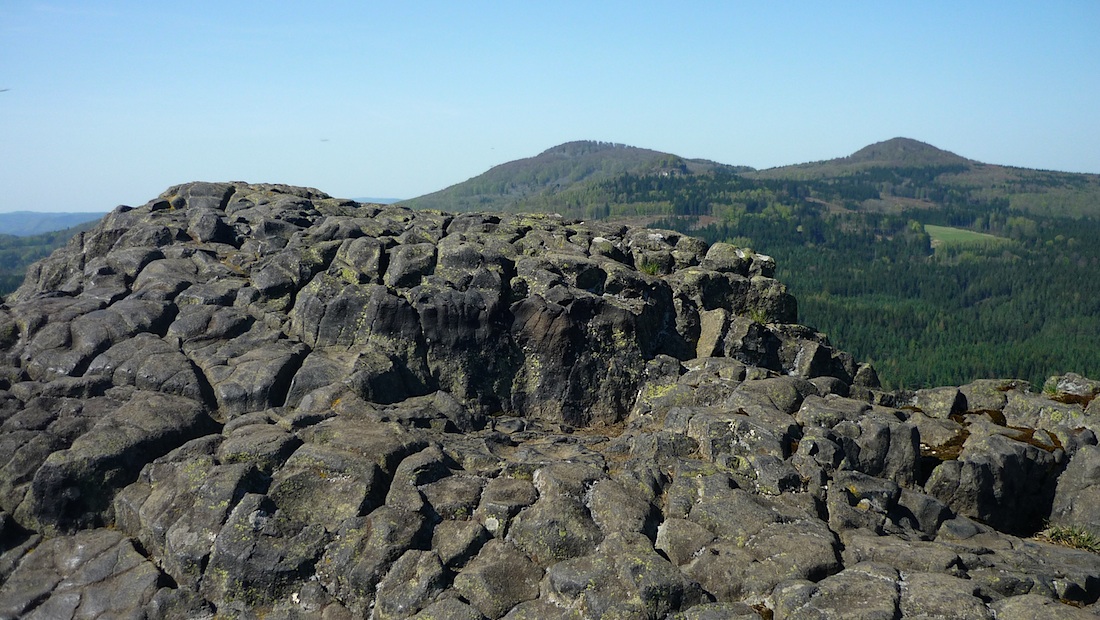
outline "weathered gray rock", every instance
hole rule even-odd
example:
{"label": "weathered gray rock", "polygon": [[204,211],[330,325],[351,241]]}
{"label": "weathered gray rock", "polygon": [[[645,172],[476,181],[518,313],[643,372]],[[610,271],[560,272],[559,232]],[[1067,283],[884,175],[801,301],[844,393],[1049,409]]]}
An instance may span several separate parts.
{"label": "weathered gray rock", "polygon": [[541,498],[529,507],[523,509],[514,519],[509,529],[508,539],[544,567],[558,561],[582,556],[592,552],[603,538],[603,534],[592,518],[587,508],[577,500],[559,496]]}
{"label": "weathered gray rock", "polygon": [[802,426],[812,425],[831,429],[843,421],[858,422],[871,408],[870,403],[862,400],[845,398],[830,394],[826,396],[809,395],[804,398],[794,418]]}
{"label": "weathered gray rock", "polygon": [[654,551],[647,538],[637,534],[613,534],[606,539],[595,553],[555,564],[547,571],[546,584],[551,600],[566,608],[578,610],[587,618],[618,616],[646,618],[661,618],[683,605],[698,601],[699,594],[678,570]]}
{"label": "weathered gray rock", "polygon": [[161,559],[161,568],[179,583],[197,589],[211,552],[211,541],[218,535],[236,504],[246,493],[263,490],[266,481],[255,468],[247,464],[217,465],[213,456],[220,438],[207,436],[190,442],[143,468],[137,482],[126,487],[114,499],[115,520],[122,530],[140,542],[144,550]]}
{"label": "weathered gray rock", "polygon": [[1073,527],[1079,527],[1094,532],[1100,532],[1100,447],[1094,445],[1084,447],[1077,451],[1059,478],[1050,517],[1051,524]]}
{"label": "weathered gray rock", "polygon": [[818,580],[840,570],[843,566],[839,555],[840,544],[836,535],[822,521],[814,519],[802,519],[795,521],[768,525],[747,542],[746,547],[756,562],[750,573],[749,585],[754,592],[769,593],[780,580],[800,578]]}
{"label": "weathered gray rock", "polygon": [[720,602],[732,602],[757,599],[770,593],[779,582],[789,579],[820,579],[840,569],[836,537],[821,521],[800,521],[787,524],[769,524],[747,540],[722,537],[693,553],[690,560],[681,566],[684,574],[697,581],[706,593]]}
{"label": "weathered gray rock", "polygon": [[343,523],[317,565],[317,576],[325,588],[354,612],[365,615],[375,600],[378,585],[394,561],[420,541],[425,520],[418,514],[386,506],[382,506],[365,517],[356,517]]}
{"label": "weathered gray rock", "polygon": [[484,544],[491,538],[487,530],[477,520],[445,520],[436,525],[433,531],[431,546],[437,553],[444,564],[450,568],[459,568],[467,564],[472,557],[477,554]]}
{"label": "weathered gray rock", "polygon": [[707,546],[716,539],[715,534],[701,525],[689,520],[677,518],[669,518],[662,522],[657,531],[654,547],[662,552],[676,565],[683,565],[705,552]]}
{"label": "weathered gray rock", "polygon": [[143,207],[119,209],[30,271],[23,287],[0,306],[0,617],[501,618],[694,618],[745,617],[808,618],[1064,617],[1095,611],[1100,592],[1100,555],[1026,538],[1046,522],[1095,530],[1096,382],[1072,375],[1053,378],[1044,394],[1031,394],[1023,381],[993,380],[908,394],[883,392],[874,373],[810,328],[795,325],[797,303],[774,278],[775,261],[744,248],[603,222],[575,223],[550,215],[445,214],[352,203],[306,188],[225,183],[179,185]]}
{"label": "weathered gray rock", "polygon": [[309,443],[297,448],[272,478],[267,495],[276,505],[284,519],[297,524],[316,524],[331,532],[337,530],[344,520],[367,513],[382,502],[385,479],[379,465],[369,458],[325,445]]}
{"label": "weathered gray rock", "polygon": [[750,264],[754,261],[754,255],[742,249],[726,243],[715,243],[708,250],[700,266],[701,268],[719,272],[734,273],[744,276],[748,276]]}
{"label": "weathered gray rock", "polygon": [[28,495],[15,511],[17,517],[46,531],[69,531],[106,522],[111,518],[110,507],[114,493],[134,480],[145,463],[192,438],[214,430],[214,425],[199,403],[189,399],[157,393],[136,392],[128,402],[100,420],[86,433],[77,438],[68,449],[55,452],[49,456],[35,474]]}
{"label": "weathered gray rock", "polygon": [[912,399],[912,405],[933,418],[946,418],[953,414],[961,413],[968,409],[966,398],[958,388],[950,387],[917,390]]}
{"label": "weathered gray rock", "polygon": [[[1012,391],[1006,393],[1007,400],[1003,413],[1006,423],[1011,426],[1056,432],[1061,428],[1086,428],[1095,432],[1100,430],[1098,421],[1085,413],[1085,408],[1077,398],[1068,399],[1046,394],[1036,394],[1028,392]],[[1070,402],[1061,402],[1066,399]]]}
{"label": "weathered gray rock", "polygon": [[0,586],[0,616],[42,619],[78,617],[141,617],[144,606],[152,601],[160,586],[160,572],[135,549],[132,543],[119,532],[101,529],[81,531],[70,538],[54,538],[44,542],[28,553],[13,572]]}
{"label": "weathered gray rock", "polygon": [[947,543],[924,541],[910,541],[889,537],[875,536],[865,532],[848,535],[845,540],[844,559],[846,564],[857,564],[861,562],[874,562],[887,565],[904,572],[930,573],[959,575],[964,574],[965,562],[959,554],[960,550]]}
{"label": "weathered gray rock", "polygon": [[1069,373],[1059,376],[1052,376],[1044,383],[1043,392],[1049,394],[1079,397],[1080,404],[1086,405],[1100,393],[1100,381],[1095,381],[1074,373]]}
{"label": "weathered gray rock", "polygon": [[755,620],[761,616],[756,609],[745,603],[708,603],[692,607],[676,617],[686,620],[725,620],[732,619]]}
{"label": "weathered gray rock", "polygon": [[895,511],[902,489],[893,481],[866,475],[856,471],[838,471],[829,487],[827,499],[830,528],[837,532],[854,529],[865,529],[883,535],[888,527],[889,517]]}
{"label": "weathered gray rock", "polygon": [[939,573],[929,573],[916,572],[907,574],[903,587],[900,608],[903,618],[954,618],[960,620],[992,620],[995,616],[982,599],[976,586],[970,581]]}
{"label": "weathered gray rock", "polygon": [[408,550],[396,561],[378,586],[374,615],[380,618],[405,618],[417,612],[436,600],[445,589],[448,579],[440,559],[434,551]]}
{"label": "weathered gray rock", "polygon": [[303,526],[281,512],[271,500],[259,494],[246,494],[233,509],[215,541],[200,591],[209,599],[224,601],[230,606],[239,608],[273,602],[290,596],[308,576],[314,573],[314,568],[329,541],[329,536],[322,526],[313,524]]}
{"label": "weathered gray rock", "polygon": [[262,423],[232,429],[226,428],[224,441],[219,444],[216,457],[220,462],[228,464],[239,463],[251,464],[260,470],[269,473],[282,464],[295,452],[302,443],[299,438],[274,424]]}
{"label": "weathered gray rock", "polygon": [[871,475],[891,479],[902,485],[913,486],[920,476],[920,465],[919,434],[915,426],[887,416],[867,415],[855,422],[843,421],[834,426],[833,430],[844,453],[844,458],[839,467],[846,469],[851,469]]}
{"label": "weathered gray rock", "polygon": [[966,408],[970,410],[1003,410],[1007,402],[1007,392],[1014,390],[1028,391],[1029,385],[1025,382],[1014,380],[982,379],[958,388],[966,400]]}
{"label": "weathered gray rock", "polygon": [[891,520],[899,525],[929,537],[934,536],[943,522],[955,516],[946,504],[928,495],[903,488],[900,496],[891,516]]}
{"label": "weathered gray rock", "polygon": [[651,536],[655,534],[659,514],[648,498],[629,489],[617,480],[603,479],[594,483],[588,493],[588,507],[594,521],[607,536],[613,533],[641,533]]}
{"label": "weathered gray rock", "polygon": [[411,617],[417,620],[481,620],[485,617],[474,607],[453,598],[443,598],[443,599],[426,607],[422,611]]}
{"label": "weathered gray rock", "polygon": [[496,537],[502,537],[506,534],[512,518],[522,509],[534,503],[538,496],[533,484],[528,480],[515,478],[508,476],[500,476],[490,481],[483,490],[480,503],[475,513],[475,518],[481,522],[485,529]]}
{"label": "weathered gray rock", "polygon": [[991,605],[997,620],[1022,620],[1036,618],[1049,618],[1053,620],[1083,620],[1096,617],[1093,611],[1077,608],[1046,597],[1028,594],[1020,596],[1005,598]]}
{"label": "weathered gray rock", "polygon": [[1031,533],[1041,529],[1042,520],[1049,514],[1054,494],[1057,468],[1059,456],[1041,448],[997,434],[985,435],[972,435],[966,442],[957,460],[943,461],[932,473],[925,486],[927,492],[945,503],[955,512],[981,520],[1005,531],[1019,533]]}
{"label": "weathered gray rock", "polygon": [[88,375],[104,374],[117,386],[133,386],[140,390],[155,391],[178,395],[202,402],[206,396],[203,381],[184,353],[177,347],[150,333],[139,333],[133,337],[119,342],[92,360],[87,370]]}
{"label": "weathered gray rock", "polygon": [[539,583],[544,573],[524,554],[507,542],[493,540],[486,544],[478,555],[454,578],[455,589],[486,617],[499,618],[520,603],[537,598],[539,594]]}
{"label": "weathered gray rock", "polygon": [[808,581],[792,581],[781,584],[776,588],[775,603],[775,618],[779,620],[796,618],[817,619],[852,618],[885,620],[898,617],[900,597],[899,575],[896,570],[884,565],[872,563],[859,563],[815,584]]}

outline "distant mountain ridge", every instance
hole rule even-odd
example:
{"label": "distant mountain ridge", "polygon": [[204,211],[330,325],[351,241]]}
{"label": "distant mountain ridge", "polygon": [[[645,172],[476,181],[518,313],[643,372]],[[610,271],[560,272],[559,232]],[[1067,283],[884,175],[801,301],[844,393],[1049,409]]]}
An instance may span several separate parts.
{"label": "distant mountain ridge", "polygon": [[100,219],[106,212],[65,212],[61,213],[47,212],[17,211],[6,213],[0,213],[0,235],[29,236],[70,228],[83,223]]}
{"label": "distant mountain ridge", "polygon": [[[861,202],[866,209],[889,211],[917,206],[936,208],[938,201],[920,197],[953,192],[1007,201],[1013,209],[1041,215],[1100,216],[1100,175],[1026,169],[979,162],[911,138],[898,137],[869,145],[845,157],[759,170],[614,143],[577,141],[556,146],[532,157],[504,163],[466,181],[427,195],[401,202],[408,207],[454,211],[539,211],[562,212],[585,218],[619,215],[683,214],[658,195],[668,195],[655,187],[649,196],[637,191],[637,177],[687,177],[703,175],[741,176],[747,184],[780,180],[815,183],[837,181],[847,185],[863,184]],[[716,202],[702,190],[695,192],[691,215],[707,215]],[[820,192],[821,187],[815,185],[809,192]],[[919,186],[927,191],[912,190]]]}

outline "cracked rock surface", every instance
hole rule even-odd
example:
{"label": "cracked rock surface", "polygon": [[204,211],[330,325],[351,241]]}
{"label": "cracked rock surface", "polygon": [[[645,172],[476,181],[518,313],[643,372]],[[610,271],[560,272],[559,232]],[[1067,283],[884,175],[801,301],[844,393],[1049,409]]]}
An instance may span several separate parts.
{"label": "cracked rock surface", "polygon": [[797,322],[797,303],[774,278],[775,261],[751,251],[662,231],[539,215],[447,214],[337,200],[315,190],[277,185],[194,183],[177,186],[139,208],[120,207],[29,271],[25,284],[0,307],[0,618],[976,618],[1092,618],[1100,609],[1100,554],[1052,544],[1034,535],[1048,525],[1097,532],[1100,501],[1099,383],[1072,374],[1053,378],[1040,395],[1023,382],[997,379],[906,394],[880,391],[874,371]]}

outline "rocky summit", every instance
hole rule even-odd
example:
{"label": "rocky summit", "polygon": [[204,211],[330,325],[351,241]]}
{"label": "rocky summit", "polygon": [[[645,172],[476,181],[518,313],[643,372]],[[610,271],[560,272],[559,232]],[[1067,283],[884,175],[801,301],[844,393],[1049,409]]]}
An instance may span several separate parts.
{"label": "rocky summit", "polygon": [[139,208],[120,207],[29,271],[25,283],[0,309],[0,618],[774,618],[943,618],[987,620],[1094,617],[1100,610],[1100,557],[1095,533],[1100,532],[1100,383],[1074,375],[1055,377],[1039,391],[1012,379],[902,393],[881,390],[874,371],[797,322],[797,308],[767,256],[670,232],[540,215],[448,214],[338,200],[315,190],[275,185],[193,183],[175,187]]}

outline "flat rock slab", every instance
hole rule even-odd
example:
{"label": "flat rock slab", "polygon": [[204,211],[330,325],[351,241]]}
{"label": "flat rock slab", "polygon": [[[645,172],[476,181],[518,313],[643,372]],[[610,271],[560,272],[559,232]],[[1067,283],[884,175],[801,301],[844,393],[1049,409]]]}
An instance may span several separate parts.
{"label": "flat rock slab", "polygon": [[112,617],[139,616],[160,588],[161,574],[154,564],[145,559],[124,535],[116,531],[99,529],[82,531],[71,537],[56,538],[43,542],[22,558],[17,568],[0,587],[0,617],[43,618]]}

